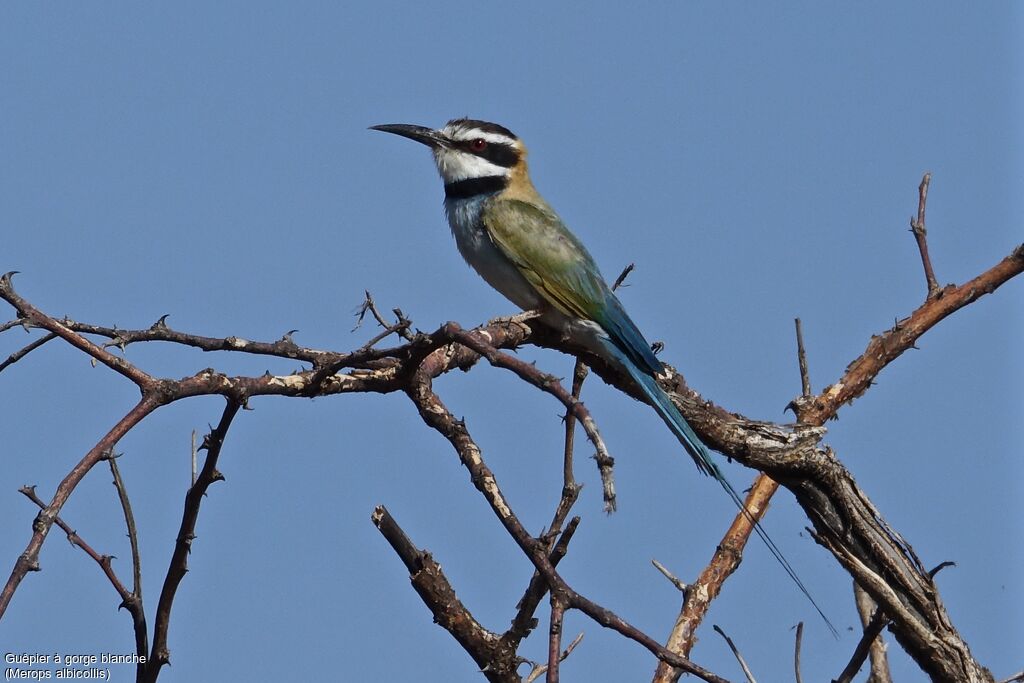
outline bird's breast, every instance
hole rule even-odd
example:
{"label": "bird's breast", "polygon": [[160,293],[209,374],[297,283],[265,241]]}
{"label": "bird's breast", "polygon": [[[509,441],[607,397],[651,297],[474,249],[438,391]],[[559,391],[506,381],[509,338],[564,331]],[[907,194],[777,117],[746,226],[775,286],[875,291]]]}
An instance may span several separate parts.
{"label": "bird's breast", "polygon": [[504,254],[490,237],[484,225],[483,215],[489,195],[445,200],[445,208],[449,223],[459,251],[468,264],[496,290],[524,310],[536,309],[541,305],[542,299],[517,268]]}

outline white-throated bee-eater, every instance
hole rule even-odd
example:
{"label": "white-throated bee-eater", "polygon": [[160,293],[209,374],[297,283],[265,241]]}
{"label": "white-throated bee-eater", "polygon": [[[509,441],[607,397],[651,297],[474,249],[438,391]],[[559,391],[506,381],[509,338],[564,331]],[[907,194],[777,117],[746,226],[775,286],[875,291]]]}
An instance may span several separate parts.
{"label": "white-throated bee-eater", "polygon": [[[408,138],[429,146],[444,184],[446,215],[462,257],[498,292],[587,350],[626,372],[685,448],[701,471],[717,479],[742,511],[743,501],[718,468],[709,452],[656,379],[665,369],[602,276],[592,256],[534,187],[528,175],[525,146],[517,136],[499,124],[463,118],[453,120],[440,129],[404,124],[377,125],[370,128]],[[811,598],[787,561],[757,522],[754,528],[802,591]]]}

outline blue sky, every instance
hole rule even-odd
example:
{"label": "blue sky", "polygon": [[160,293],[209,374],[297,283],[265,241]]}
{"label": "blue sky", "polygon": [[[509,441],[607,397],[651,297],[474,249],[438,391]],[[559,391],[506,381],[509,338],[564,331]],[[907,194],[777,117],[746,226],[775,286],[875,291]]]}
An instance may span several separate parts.
{"label": "blue sky", "polygon": [[[869,340],[922,302],[925,281],[908,224],[923,171],[934,173],[928,209],[931,253],[940,282],[960,282],[993,265],[1021,241],[1022,9],[1013,3],[785,4],[667,3],[611,12],[589,4],[251,3],[3,4],[0,12],[0,270],[19,270],[17,289],[46,312],[96,323],[145,328],[166,312],[173,327],[202,334],[272,340],[295,328],[299,344],[343,350],[359,347],[375,330],[351,330],[364,288],[386,309],[401,307],[425,331],[451,319],[467,327],[515,310],[461,262],[442,217],[440,184],[424,148],[365,129],[375,123],[439,124],[462,114],[503,123],[526,140],[535,184],[587,244],[608,277],[637,264],[621,299],[637,323],[706,398],[753,417],[786,422],[783,406],[799,393],[792,320],[803,318],[813,387],[833,382]],[[385,503],[417,544],[432,551],[478,620],[504,631],[531,571],[441,439],[423,425],[403,396],[348,396],[325,400],[259,399],[235,421],[220,464],[227,480],[211,489],[171,625],[172,666],[160,680],[481,680],[470,660],[421,605],[400,562],[368,521],[374,506]],[[941,324],[881,375],[876,386],[830,424],[827,439],[889,521],[929,565],[957,561],[938,578],[945,605],[974,652],[999,677],[1020,670],[1024,637],[1021,533],[1024,287],[1015,281]],[[562,571],[575,588],[663,640],[677,612],[678,594],[648,564],[655,557],[686,581],[701,570],[733,514],[728,499],[697,472],[652,411],[592,379],[583,394],[617,460],[620,513],[603,516],[595,471],[580,458],[582,524]],[[760,680],[791,680],[792,626],[805,620],[805,679],[828,680],[843,668],[857,640],[849,577],[802,530],[808,523],[787,492],[774,499],[767,527],[842,633],[836,642],[762,547],[753,544],[707,620],[693,660],[733,680],[742,677],[712,622],[733,636]],[[53,342],[0,375],[6,455],[0,482],[0,560],[11,566],[28,541],[34,509],[16,488],[34,483],[43,497],[136,399],[135,387]],[[524,524],[539,531],[550,517],[560,489],[560,406],[501,371],[483,366],[439,380],[437,389],[472,431]],[[0,651],[132,652],[131,623],[98,569],[54,532],[0,626]],[[121,464],[140,524],[146,601],[152,619],[188,484],[190,433],[218,420],[222,400],[204,397],[164,408],[120,443]],[[643,680],[654,667],[646,651],[571,613],[565,631],[587,635],[563,669],[563,680]],[[109,475],[98,468],[81,485],[62,515],[128,578],[129,553]],[[287,372],[294,364],[137,345],[126,356],[151,373],[177,378],[211,365],[232,373]],[[549,372],[569,376],[571,360],[552,351],[522,351]],[[896,679],[926,680],[895,644],[890,645]],[[33,338],[16,330],[0,337],[3,358]],[[522,654],[541,660],[546,642],[538,631]],[[733,464],[728,475],[743,488],[752,474]]]}

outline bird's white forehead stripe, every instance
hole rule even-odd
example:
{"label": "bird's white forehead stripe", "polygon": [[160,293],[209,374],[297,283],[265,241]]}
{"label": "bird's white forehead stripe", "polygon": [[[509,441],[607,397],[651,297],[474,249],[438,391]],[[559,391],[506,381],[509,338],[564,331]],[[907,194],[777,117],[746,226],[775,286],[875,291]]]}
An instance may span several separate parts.
{"label": "bird's white forehead stripe", "polygon": [[488,142],[497,144],[516,145],[517,140],[506,135],[499,133],[484,131],[474,128],[469,128],[462,126],[454,126],[450,127],[446,127],[442,132],[449,137],[455,140],[462,141],[478,139],[483,139]]}

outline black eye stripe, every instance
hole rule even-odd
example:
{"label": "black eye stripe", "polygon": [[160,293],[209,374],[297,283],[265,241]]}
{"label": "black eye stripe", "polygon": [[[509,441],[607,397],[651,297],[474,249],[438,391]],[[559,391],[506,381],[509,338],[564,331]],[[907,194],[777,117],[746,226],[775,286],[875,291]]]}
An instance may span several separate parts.
{"label": "black eye stripe", "polygon": [[499,143],[488,141],[486,147],[482,150],[475,150],[472,146],[475,139],[458,142],[458,148],[466,152],[478,156],[496,165],[508,168],[514,166],[517,162],[519,158],[519,152],[513,145],[504,143]]}

